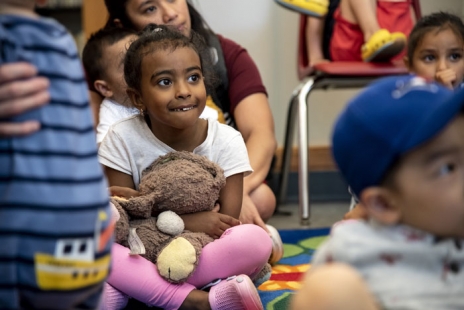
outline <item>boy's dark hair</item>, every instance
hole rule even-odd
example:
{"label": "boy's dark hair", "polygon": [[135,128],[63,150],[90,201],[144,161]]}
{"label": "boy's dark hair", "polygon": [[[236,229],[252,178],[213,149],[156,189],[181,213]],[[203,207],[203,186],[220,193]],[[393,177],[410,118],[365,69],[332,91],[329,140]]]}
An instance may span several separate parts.
{"label": "boy's dark hair", "polygon": [[407,51],[407,55],[409,59],[410,64],[412,64],[414,52],[423,39],[426,34],[434,30],[441,31],[447,29],[451,29],[464,43],[464,24],[462,20],[457,16],[449,13],[443,12],[438,12],[423,17],[419,19],[409,35]]}
{"label": "boy's dark hair", "polygon": [[85,71],[89,89],[94,90],[94,82],[100,79],[104,79],[106,70],[105,65],[103,62],[103,56],[105,47],[110,46],[116,43],[130,35],[137,35],[137,33],[131,29],[116,27],[102,29],[92,34],[88,40],[83,50],[82,60]]}
{"label": "boy's dark hair", "polygon": [[205,86],[208,94],[211,94],[214,88],[213,82],[214,76],[211,64],[211,56],[203,39],[193,30],[190,39],[176,29],[165,25],[160,25],[150,24],[139,34],[139,38],[133,42],[126,53],[124,64],[124,76],[127,86],[141,92],[140,88],[142,72],[142,61],[145,56],[156,51],[163,50],[173,51],[179,48],[183,48],[187,47],[193,49],[199,55],[202,72],[203,73]]}
{"label": "boy's dark hair", "polygon": [[[114,20],[118,18],[123,27],[135,29],[134,25],[131,21],[127,15],[126,9],[126,5],[129,0],[105,0],[105,5],[109,13],[109,17],[105,27],[115,27]],[[210,44],[209,40],[209,36],[212,32],[200,14],[193,6],[188,0],[187,4],[191,21],[191,29],[201,36],[208,45]]]}

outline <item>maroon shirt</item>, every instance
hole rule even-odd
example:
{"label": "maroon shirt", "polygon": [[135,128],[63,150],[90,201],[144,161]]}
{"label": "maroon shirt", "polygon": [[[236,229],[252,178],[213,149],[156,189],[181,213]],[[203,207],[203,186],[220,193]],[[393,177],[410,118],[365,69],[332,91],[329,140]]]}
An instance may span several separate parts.
{"label": "maroon shirt", "polygon": [[233,115],[235,109],[239,102],[249,95],[257,93],[264,93],[267,97],[267,93],[261,79],[260,74],[256,65],[246,50],[235,42],[220,35],[217,35],[219,39],[222,48],[227,69],[229,87],[230,113]]}

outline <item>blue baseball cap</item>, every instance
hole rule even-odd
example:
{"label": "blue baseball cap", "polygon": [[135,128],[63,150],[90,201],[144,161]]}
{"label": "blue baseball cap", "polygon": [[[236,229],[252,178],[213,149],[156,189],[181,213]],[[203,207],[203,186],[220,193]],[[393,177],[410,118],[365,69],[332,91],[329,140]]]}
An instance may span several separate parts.
{"label": "blue baseball cap", "polygon": [[464,107],[464,89],[454,92],[435,82],[429,81],[414,75],[383,78],[378,80],[368,86],[358,95],[350,101],[344,110],[339,116],[333,129],[332,142],[332,150],[335,161],[340,171],[350,186],[355,195],[359,197],[361,192],[367,187],[380,184],[387,171],[399,157],[437,135]]}

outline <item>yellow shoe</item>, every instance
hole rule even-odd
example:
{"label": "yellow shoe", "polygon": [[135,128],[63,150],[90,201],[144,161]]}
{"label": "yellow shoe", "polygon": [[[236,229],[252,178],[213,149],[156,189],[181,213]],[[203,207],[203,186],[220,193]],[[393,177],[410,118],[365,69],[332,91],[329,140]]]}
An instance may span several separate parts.
{"label": "yellow shoe", "polygon": [[406,37],[403,33],[399,32],[390,33],[387,29],[380,29],[372,35],[370,39],[363,45],[361,49],[362,59],[366,62],[377,62],[388,61],[398,54],[402,52],[406,45]]}
{"label": "yellow shoe", "polygon": [[317,17],[324,17],[327,13],[329,4],[329,0],[274,0],[279,4],[291,10],[293,10],[306,15]]}

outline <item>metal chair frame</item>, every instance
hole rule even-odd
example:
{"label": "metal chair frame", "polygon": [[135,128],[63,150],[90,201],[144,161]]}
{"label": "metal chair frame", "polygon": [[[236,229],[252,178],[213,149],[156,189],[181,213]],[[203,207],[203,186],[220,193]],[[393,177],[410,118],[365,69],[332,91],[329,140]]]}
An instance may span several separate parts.
{"label": "metal chair frame", "polygon": [[[298,126],[298,151],[299,155],[298,164],[298,197],[301,225],[306,226],[310,224],[309,169],[309,158],[308,145],[309,129],[308,124],[309,118],[308,111],[309,97],[312,91],[319,89],[346,88],[357,88],[364,87],[381,76],[407,74],[406,68],[400,64],[371,64],[359,62],[352,62],[346,63],[338,62],[316,65],[314,74],[305,77],[304,71],[308,72],[307,57],[305,41],[306,15],[300,15],[300,26],[298,56],[298,74],[302,81],[293,91],[290,100],[288,111],[284,147],[280,174],[278,196],[278,204],[283,204],[287,191],[292,147],[296,122]],[[412,4],[417,20],[421,15],[419,0],[413,0]]]}

